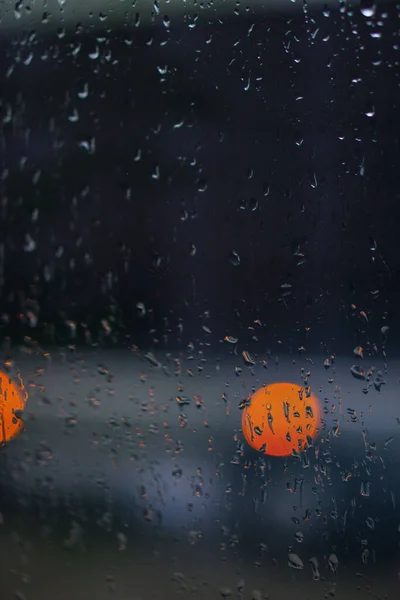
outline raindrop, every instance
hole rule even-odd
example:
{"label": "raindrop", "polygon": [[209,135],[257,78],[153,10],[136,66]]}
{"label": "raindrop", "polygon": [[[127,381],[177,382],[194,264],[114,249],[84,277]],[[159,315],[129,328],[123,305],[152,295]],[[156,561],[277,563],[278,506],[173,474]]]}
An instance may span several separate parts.
{"label": "raindrop", "polygon": [[183,396],[177,396],[176,399],[178,405],[183,406],[191,404],[191,399],[187,397]]}
{"label": "raindrop", "polygon": [[374,530],[375,528],[375,522],[373,518],[371,517],[367,517],[366,520],[366,525],[367,525],[369,529]]}
{"label": "raindrop", "polygon": [[80,99],[84,99],[88,97],[89,90],[88,85],[88,83],[84,83],[83,88],[82,90],[77,93],[77,94]]}
{"label": "raindrop", "polygon": [[382,385],[386,384],[381,373],[378,373],[374,379],[373,380],[373,384],[376,391],[380,392]]}
{"label": "raindrop", "polygon": [[296,540],[298,543],[302,543],[304,540],[304,534],[300,531],[296,531],[294,534],[294,536]]}
{"label": "raindrop", "polygon": [[78,112],[76,108],[74,108],[72,114],[68,116],[68,120],[71,122],[77,122],[79,120],[79,116]]}
{"label": "raindrop", "polygon": [[307,405],[306,408],[306,417],[309,418],[313,419],[314,418],[314,414],[312,406]]}
{"label": "raindrop", "polygon": [[197,190],[202,193],[206,191],[208,187],[208,183],[206,179],[204,178],[202,178],[197,181]]}
{"label": "raindrop", "polygon": [[369,553],[369,550],[366,548],[365,548],[362,553],[361,558],[362,561],[365,565],[368,561]]}
{"label": "raindrop", "polygon": [[17,20],[21,18],[22,14],[21,13],[22,3],[23,5],[22,0],[20,0],[15,4],[14,11],[14,15]]}
{"label": "raindrop", "polygon": [[309,561],[312,570],[313,578],[314,581],[318,581],[320,578],[319,568],[318,561],[316,557],[312,557]]}
{"label": "raindrop", "polygon": [[118,547],[119,550],[122,551],[126,550],[127,546],[127,539],[126,535],[121,532],[120,531],[117,535]]}
{"label": "raindrop", "polygon": [[303,562],[299,556],[295,553],[290,552],[289,554],[288,552],[288,566],[295,569],[300,570],[304,568],[304,566]]}
{"label": "raindrop", "polygon": [[145,354],[145,358],[149,361],[149,363],[156,367],[160,367],[161,365],[153,353],[149,352]]}
{"label": "raindrop", "polygon": [[384,444],[384,449],[386,450],[389,445],[394,439],[394,437],[391,437],[387,439]]}
{"label": "raindrop", "polygon": [[142,318],[143,317],[146,315],[146,309],[145,305],[141,302],[138,302],[136,305],[137,310],[138,308],[138,316]]}
{"label": "raindrop", "polygon": [[314,172],[310,182],[310,186],[314,189],[316,189],[318,185],[318,182],[315,174]]}
{"label": "raindrop", "polygon": [[254,366],[256,365],[256,361],[255,360],[247,351],[243,351],[242,354],[244,361],[247,366]]}
{"label": "raindrop", "polygon": [[354,378],[358,379],[359,380],[365,380],[366,378],[365,373],[361,366],[359,365],[353,365],[350,369],[350,371]]}
{"label": "raindrop", "polygon": [[250,200],[250,209],[253,213],[254,212],[258,209],[259,205],[258,201],[254,198],[252,197]]}
{"label": "raindrop", "polygon": [[231,264],[234,266],[239,266],[241,262],[240,256],[236,251],[232,250],[230,253],[230,256],[229,256]]}
{"label": "raindrop", "polygon": [[360,492],[361,496],[368,497],[370,496],[370,484],[371,483],[362,481],[361,483]]}
{"label": "raindrop", "polygon": [[360,5],[360,10],[363,15],[368,18],[369,18],[374,16],[376,11],[376,7],[375,3],[370,0],[361,0]]}
{"label": "raindrop", "polygon": [[268,413],[268,418],[267,416],[268,424],[268,425],[272,433],[274,434],[273,423],[273,417],[269,411]]}
{"label": "raindrop", "polygon": [[90,59],[95,60],[98,58],[100,53],[99,48],[97,45],[96,48],[94,52],[88,54],[88,55]]}
{"label": "raindrop", "polygon": [[94,154],[96,145],[95,143],[95,139],[94,137],[87,140],[83,140],[79,142],[78,143],[78,147],[79,147],[85,150],[90,154]]}
{"label": "raindrop", "polygon": [[178,466],[173,469],[172,474],[173,477],[178,479],[182,477],[183,473],[183,470],[179,467]]}
{"label": "raindrop", "polygon": [[328,564],[334,574],[336,574],[338,569],[339,562],[337,557],[336,554],[332,553],[328,558]]}
{"label": "raindrop", "polygon": [[26,234],[25,239],[26,241],[24,245],[24,251],[29,253],[34,251],[36,248],[36,243],[29,234]]}

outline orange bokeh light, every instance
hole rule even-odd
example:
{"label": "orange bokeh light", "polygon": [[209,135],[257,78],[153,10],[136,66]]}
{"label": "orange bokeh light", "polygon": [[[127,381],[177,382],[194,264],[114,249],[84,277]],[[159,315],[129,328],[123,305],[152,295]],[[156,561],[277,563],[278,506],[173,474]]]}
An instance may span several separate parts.
{"label": "orange bokeh light", "polygon": [[242,429],[246,440],[250,446],[256,450],[272,456],[287,456],[306,449],[317,435],[320,419],[320,406],[317,397],[303,387],[290,383],[274,383],[260,389],[253,394],[249,405],[245,407],[242,416]]}
{"label": "orange bokeh light", "polygon": [[23,427],[23,423],[20,412],[24,410],[27,397],[22,381],[18,384],[7,374],[0,372],[0,445],[6,443],[17,435]]}

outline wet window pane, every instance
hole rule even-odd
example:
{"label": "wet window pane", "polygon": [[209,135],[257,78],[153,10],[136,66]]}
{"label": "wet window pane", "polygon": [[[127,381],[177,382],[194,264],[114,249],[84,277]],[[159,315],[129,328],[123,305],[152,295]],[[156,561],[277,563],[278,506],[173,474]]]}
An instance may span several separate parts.
{"label": "wet window pane", "polygon": [[40,2],[21,1],[0,5],[0,149],[0,598],[6,600],[87,599],[146,600],[236,598],[240,600],[398,597],[400,572],[398,357],[399,255],[399,5],[393,2],[299,1],[243,2],[59,0]]}

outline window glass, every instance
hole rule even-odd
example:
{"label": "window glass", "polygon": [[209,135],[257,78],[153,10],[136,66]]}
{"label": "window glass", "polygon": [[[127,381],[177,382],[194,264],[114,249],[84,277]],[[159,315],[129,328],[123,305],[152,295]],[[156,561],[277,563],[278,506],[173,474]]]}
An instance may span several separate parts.
{"label": "window glass", "polygon": [[146,600],[236,598],[241,600],[398,597],[400,568],[398,356],[399,255],[399,5],[394,2],[301,1],[93,0],[21,0],[0,5],[0,233],[0,598],[5,600],[90,599]]}

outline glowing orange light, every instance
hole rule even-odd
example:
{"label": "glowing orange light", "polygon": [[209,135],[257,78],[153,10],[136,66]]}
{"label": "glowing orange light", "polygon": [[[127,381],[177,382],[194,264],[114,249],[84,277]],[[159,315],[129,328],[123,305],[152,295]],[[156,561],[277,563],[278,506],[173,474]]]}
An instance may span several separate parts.
{"label": "glowing orange light", "polygon": [[251,398],[250,404],[244,408],[242,416],[242,428],[246,441],[256,450],[272,456],[289,456],[295,451],[299,452],[307,448],[318,433],[318,427],[320,419],[320,411],[318,398],[308,390],[292,383],[275,383],[259,389]]}
{"label": "glowing orange light", "polygon": [[21,379],[19,384],[13,381],[7,374],[0,372],[0,445],[6,443],[17,435],[23,427],[23,423],[20,412],[24,410],[27,397],[27,394]]}

